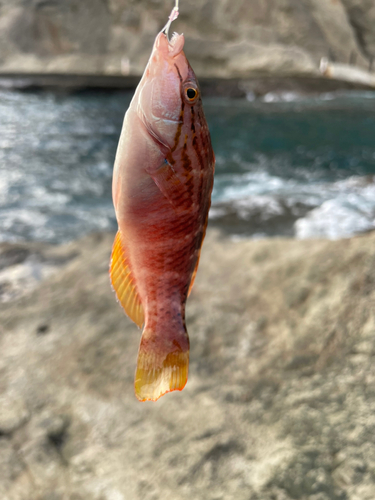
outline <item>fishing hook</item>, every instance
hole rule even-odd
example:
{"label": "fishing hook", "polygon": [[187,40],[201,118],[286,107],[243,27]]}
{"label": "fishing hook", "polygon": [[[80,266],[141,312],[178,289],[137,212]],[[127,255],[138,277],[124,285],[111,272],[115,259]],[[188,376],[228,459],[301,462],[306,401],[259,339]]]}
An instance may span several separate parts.
{"label": "fishing hook", "polygon": [[170,14],[169,19],[162,31],[166,34],[167,38],[169,39],[168,37],[169,33],[169,29],[173,21],[176,20],[179,14],[179,0],[175,0],[175,5]]}

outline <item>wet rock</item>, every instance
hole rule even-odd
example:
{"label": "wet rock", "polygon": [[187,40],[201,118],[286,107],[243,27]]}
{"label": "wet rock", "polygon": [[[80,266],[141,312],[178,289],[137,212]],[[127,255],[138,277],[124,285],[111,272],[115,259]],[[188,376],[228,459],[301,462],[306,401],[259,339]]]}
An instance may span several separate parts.
{"label": "wet rock", "polygon": [[[37,243],[31,243],[27,248],[21,244],[0,243],[0,302],[6,302],[28,293],[41,281],[50,275],[76,257],[79,253],[76,249],[71,252],[61,254],[58,248],[50,246],[46,247]],[[47,333],[44,329],[45,325],[41,325],[42,331],[37,333]]]}

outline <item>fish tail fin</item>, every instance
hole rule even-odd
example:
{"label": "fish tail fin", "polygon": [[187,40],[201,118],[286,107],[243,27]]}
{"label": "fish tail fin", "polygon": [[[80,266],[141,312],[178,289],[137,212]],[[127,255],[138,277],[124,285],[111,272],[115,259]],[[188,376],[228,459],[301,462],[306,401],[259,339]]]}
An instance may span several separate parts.
{"label": "fish tail fin", "polygon": [[151,331],[146,328],[142,335],[138,356],[137,367],[135,377],[135,393],[137,398],[141,401],[155,401],[165,394],[172,391],[177,390],[181,391],[185,387],[188,375],[189,355],[189,341],[186,328],[182,326],[183,330],[171,337],[162,333],[158,334]]}

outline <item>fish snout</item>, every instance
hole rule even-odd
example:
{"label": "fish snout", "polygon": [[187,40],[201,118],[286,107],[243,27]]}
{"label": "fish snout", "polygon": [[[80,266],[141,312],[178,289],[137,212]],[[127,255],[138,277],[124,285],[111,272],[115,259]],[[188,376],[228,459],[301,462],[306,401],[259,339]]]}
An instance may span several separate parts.
{"label": "fish snout", "polygon": [[154,48],[166,58],[173,57],[171,58],[178,56],[182,51],[184,46],[185,40],[183,34],[174,33],[171,39],[172,40],[168,40],[168,36],[162,31],[157,35],[155,42]]}

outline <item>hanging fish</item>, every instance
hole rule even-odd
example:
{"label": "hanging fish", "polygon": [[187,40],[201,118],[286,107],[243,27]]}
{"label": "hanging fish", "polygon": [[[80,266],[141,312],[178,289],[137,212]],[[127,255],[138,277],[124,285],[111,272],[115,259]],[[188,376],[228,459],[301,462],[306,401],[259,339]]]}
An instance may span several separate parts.
{"label": "hanging fish", "polygon": [[119,228],[113,246],[110,270],[111,281],[117,297],[130,319],[143,329],[139,350],[135,381],[135,394],[140,401],[156,400],[167,392],[183,389],[187,381],[189,357],[189,340],[185,322],[185,304],[193,284],[198,265],[200,252],[206,229],[210,204],[215,161],[208,128],[203,110],[199,86],[195,75],[183,51],[184,36],[175,33],[169,41],[168,32],[170,24],[178,15],[178,3],[166,27],[157,35],[150,59],[125,116],[115,161],[113,179],[113,200]]}

